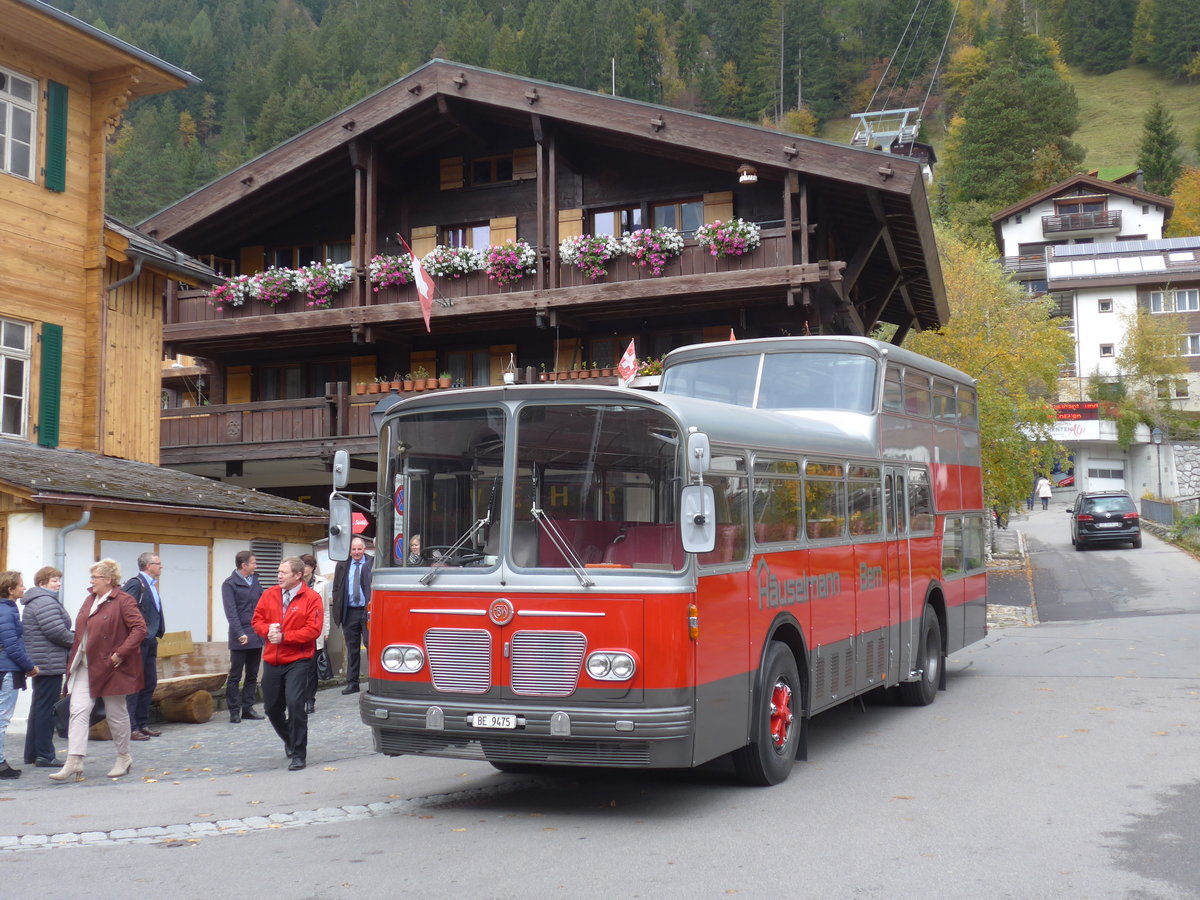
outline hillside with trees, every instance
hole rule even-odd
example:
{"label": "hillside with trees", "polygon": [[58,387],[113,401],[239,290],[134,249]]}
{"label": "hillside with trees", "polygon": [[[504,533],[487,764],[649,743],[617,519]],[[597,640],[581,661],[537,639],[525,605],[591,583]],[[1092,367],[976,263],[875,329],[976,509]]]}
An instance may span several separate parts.
{"label": "hillside with trees", "polygon": [[[55,0],[58,7],[201,77],[199,87],[136,103],[115,135],[110,155],[110,210],[133,222],[378,89],[434,57],[808,133],[845,120],[852,111],[922,105],[928,132],[947,135],[946,203],[994,203],[1080,167],[1088,149],[1074,138],[1080,115],[1067,65],[1089,78],[1111,78],[1131,62],[1178,84],[1200,76],[1200,21],[1188,0],[745,0],[734,7],[711,0],[257,0]],[[1184,160],[1193,160],[1194,135],[1182,133]],[[1126,131],[1130,167],[1137,154],[1136,140]]]}

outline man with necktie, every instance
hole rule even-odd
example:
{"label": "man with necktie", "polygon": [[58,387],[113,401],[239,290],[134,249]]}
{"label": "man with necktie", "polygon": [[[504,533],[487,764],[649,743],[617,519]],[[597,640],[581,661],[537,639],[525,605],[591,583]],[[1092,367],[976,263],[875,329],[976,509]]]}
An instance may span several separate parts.
{"label": "man with necktie", "polygon": [[350,559],[339,562],[335,569],[332,604],[336,620],[343,632],[346,648],[346,686],[341,693],[348,694],[359,691],[360,664],[360,649],[362,645],[366,618],[366,607],[370,594],[370,587],[373,559],[366,555],[366,543],[362,537],[355,536],[350,543]]}
{"label": "man with necktie", "polygon": [[285,752],[290,759],[289,772],[305,769],[307,750],[307,718],[306,705],[309,667],[313,664],[317,638],[322,632],[324,611],[321,597],[303,582],[304,564],[298,556],[282,559],[278,569],[278,584],[267,589],[258,601],[251,623],[254,632],[264,639],[262,689],[265,713],[285,747]]}
{"label": "man with necktie", "polygon": [[130,740],[143,741],[162,735],[160,731],[150,729],[149,724],[149,713],[152,697],[157,684],[157,642],[166,632],[158,583],[163,567],[158,554],[148,551],[140,554],[137,560],[139,572],[121,588],[134,598],[146,623],[147,635],[140,645],[144,684],[141,690],[127,695],[126,701],[130,721]]}

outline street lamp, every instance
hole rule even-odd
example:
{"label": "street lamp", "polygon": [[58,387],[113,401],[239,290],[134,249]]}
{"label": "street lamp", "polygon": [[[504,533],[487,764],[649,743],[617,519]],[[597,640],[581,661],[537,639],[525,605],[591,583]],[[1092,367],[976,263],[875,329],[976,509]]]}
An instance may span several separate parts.
{"label": "street lamp", "polygon": [[1161,447],[1164,435],[1160,427],[1154,427],[1151,432],[1151,439],[1156,447],[1158,476],[1158,487],[1157,496],[1160,501],[1163,499],[1162,492]]}

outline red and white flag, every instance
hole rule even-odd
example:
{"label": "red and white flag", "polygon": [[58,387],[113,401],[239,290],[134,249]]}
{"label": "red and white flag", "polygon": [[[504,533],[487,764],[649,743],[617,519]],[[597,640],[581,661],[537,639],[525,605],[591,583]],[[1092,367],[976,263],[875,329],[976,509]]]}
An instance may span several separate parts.
{"label": "red and white flag", "polygon": [[628,386],[629,382],[636,376],[638,367],[634,340],[632,338],[617,367],[618,374],[622,381],[624,386]]}
{"label": "red and white flag", "polygon": [[411,257],[414,279],[427,332],[431,332],[431,313],[435,287],[432,276],[422,268],[420,258],[413,253],[411,248],[401,235],[397,234],[399,240]]}
{"label": "red and white flag", "polygon": [[730,342],[736,341],[736,337],[734,331],[735,330],[731,327],[730,331],[729,340]]}

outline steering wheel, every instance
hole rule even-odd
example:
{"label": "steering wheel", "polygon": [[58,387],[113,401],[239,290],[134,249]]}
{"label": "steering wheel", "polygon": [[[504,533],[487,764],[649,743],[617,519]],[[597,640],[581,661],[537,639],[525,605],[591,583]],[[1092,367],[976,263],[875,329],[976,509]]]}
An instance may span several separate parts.
{"label": "steering wheel", "polygon": [[471,565],[481,562],[485,559],[485,555],[465,546],[454,548],[447,546],[428,546],[422,548],[422,562],[432,565],[436,564],[459,567]]}

